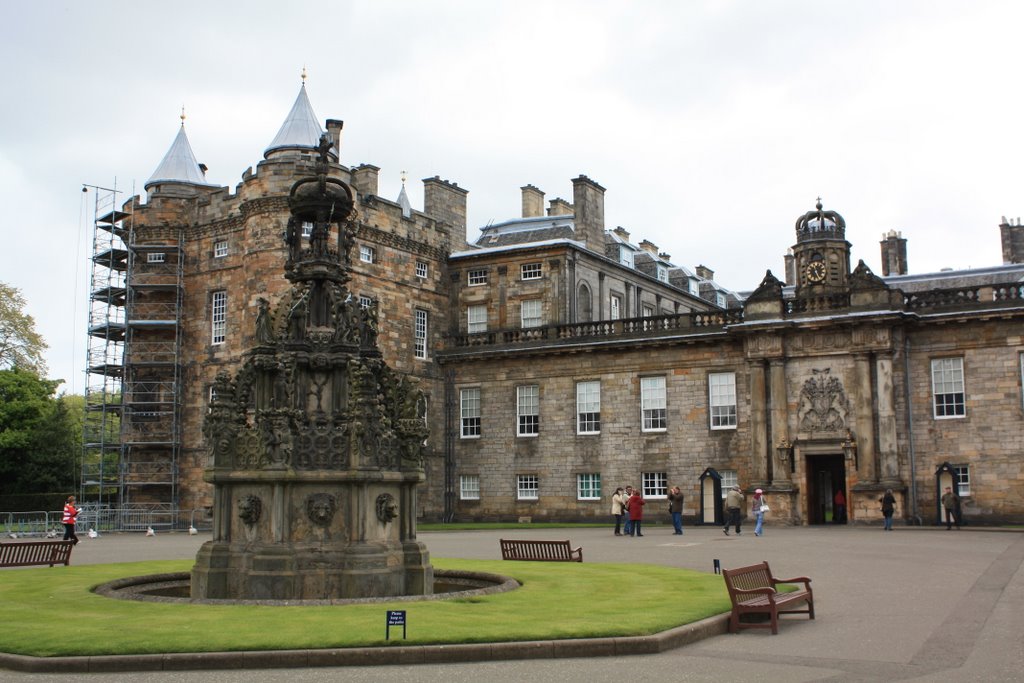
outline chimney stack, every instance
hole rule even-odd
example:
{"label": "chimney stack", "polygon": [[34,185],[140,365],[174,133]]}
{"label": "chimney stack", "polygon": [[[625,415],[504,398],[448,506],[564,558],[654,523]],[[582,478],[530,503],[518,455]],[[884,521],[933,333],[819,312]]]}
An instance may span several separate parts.
{"label": "chimney stack", "polygon": [[528,185],[521,187],[522,195],[522,218],[543,217],[544,193],[530,183]]}
{"label": "chimney stack", "polygon": [[447,180],[442,180],[437,176],[423,180],[424,186],[424,213],[442,222],[458,228],[465,234],[467,219],[467,199],[468,191]]}
{"label": "chimney stack", "polygon": [[327,131],[330,135],[332,140],[332,149],[340,162],[340,155],[341,135],[343,127],[343,120],[327,119],[326,124]]}
{"label": "chimney stack", "polygon": [[697,276],[705,280],[712,281],[714,280],[714,271],[710,269],[703,265],[698,265],[695,269]]}
{"label": "chimney stack", "polygon": [[1003,216],[1000,228],[1003,264],[1013,264],[1024,263],[1024,229],[1018,216],[1015,223],[1012,219],[1008,220]]}
{"label": "chimney stack", "polygon": [[896,275],[904,275],[908,274],[907,253],[907,241],[898,231],[891,230],[883,236],[883,240],[880,242],[881,248],[882,272],[883,276]]}
{"label": "chimney stack", "polygon": [[373,196],[378,194],[378,185],[379,167],[368,164],[362,164],[352,169],[351,184],[358,193],[363,196]]}
{"label": "chimney stack", "polygon": [[547,216],[559,216],[572,215],[574,211],[573,205],[561,198],[555,198],[549,201],[549,207],[547,211]]}
{"label": "chimney stack", "polygon": [[584,175],[572,179],[575,215],[575,227],[576,239],[584,243],[587,249],[604,254],[604,188]]}

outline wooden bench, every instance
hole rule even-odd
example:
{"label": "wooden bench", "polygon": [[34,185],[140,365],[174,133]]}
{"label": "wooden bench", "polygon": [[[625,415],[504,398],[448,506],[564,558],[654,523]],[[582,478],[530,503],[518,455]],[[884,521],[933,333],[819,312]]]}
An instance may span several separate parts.
{"label": "wooden bench", "polygon": [[569,540],[559,541],[533,540],[514,540],[500,539],[502,560],[546,561],[582,562],[582,548],[572,548]]}
{"label": "wooden bench", "polygon": [[[778,615],[783,614],[808,614],[810,619],[814,619],[813,595],[809,577],[800,577],[785,579],[778,579],[773,576],[767,562],[733,569],[723,569],[722,573],[732,602],[732,609],[729,625],[729,632],[734,633],[743,628],[770,628],[773,634],[778,634]],[[741,622],[739,617],[744,614],[756,614],[769,615],[770,621],[763,623]],[[779,592],[776,587],[781,584],[797,584],[802,583],[804,587],[791,592]],[[806,603],[806,609],[788,609],[801,603]]]}
{"label": "wooden bench", "polygon": [[19,542],[8,542],[0,543],[0,567],[36,566],[61,564],[68,566],[70,562],[71,551],[74,545],[74,541],[54,540],[47,541]]}

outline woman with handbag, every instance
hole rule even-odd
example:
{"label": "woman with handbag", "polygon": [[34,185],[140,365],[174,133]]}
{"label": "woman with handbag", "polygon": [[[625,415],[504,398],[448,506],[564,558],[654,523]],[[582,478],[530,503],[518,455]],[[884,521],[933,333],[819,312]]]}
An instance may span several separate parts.
{"label": "woman with handbag", "polygon": [[756,519],[756,523],[754,532],[756,536],[760,537],[763,533],[763,524],[764,514],[770,510],[764,499],[763,490],[759,488],[755,490],[752,501],[751,512]]}

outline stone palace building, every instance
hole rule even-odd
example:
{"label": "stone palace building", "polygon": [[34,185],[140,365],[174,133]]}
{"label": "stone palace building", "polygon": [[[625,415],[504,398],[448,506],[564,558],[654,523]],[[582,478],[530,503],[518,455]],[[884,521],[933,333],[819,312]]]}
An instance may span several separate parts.
{"label": "stone palace building", "polygon": [[572,180],[572,199],[549,199],[533,185],[522,186],[522,216],[467,233],[467,189],[436,176],[424,180],[424,209],[413,209],[403,189],[396,201],[379,196],[377,166],[344,164],[340,120],[318,121],[303,86],[292,109],[255,168],[247,169],[234,189],[209,183],[183,128],[139,196],[96,221],[118,244],[95,255],[124,278],[117,286],[94,287],[92,302],[123,309],[122,325],[90,325],[90,335],[123,350],[122,358],[90,363],[90,372],[120,381],[117,438],[86,454],[83,483],[99,458],[117,457],[116,504],[122,506],[208,510],[213,490],[202,477],[211,460],[202,429],[217,372],[235,372],[254,343],[261,298],[275,307],[288,286],[283,274],[289,190],[313,172],[320,135],[331,134],[330,175],[351,187],[358,219],[349,289],[362,306],[377,308],[381,351],[391,367],[414,378],[428,398],[423,416],[430,429],[419,513],[430,520],[590,520],[608,518],[611,492],[622,484],[641,486],[647,499],[664,498],[668,487],[678,484],[686,495],[685,516],[690,522],[721,523],[721,493],[730,486],[765,489],[775,523],[820,524],[830,520],[835,492],[844,491],[851,523],[880,520],[879,498],[888,487],[897,494],[897,518],[930,524],[939,519],[938,497],[947,484],[958,487],[967,523],[1024,522],[1024,225],[1004,219],[999,227],[1004,264],[986,268],[915,275],[908,272],[907,241],[893,231],[881,240],[883,273],[853,262],[842,216],[819,205],[797,217],[791,243],[778,244],[785,272],[766,272],[758,289],[741,295],[718,284],[709,268],[679,266],[656,246],[604,221],[604,187],[584,175]]}

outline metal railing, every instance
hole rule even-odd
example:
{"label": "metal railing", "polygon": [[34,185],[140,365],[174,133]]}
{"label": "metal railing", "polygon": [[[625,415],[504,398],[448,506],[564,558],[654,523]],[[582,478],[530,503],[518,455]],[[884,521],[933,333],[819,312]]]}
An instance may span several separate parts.
{"label": "metal railing", "polygon": [[[93,509],[85,508],[79,514],[76,521],[76,533],[85,533],[94,528],[98,533],[144,531],[151,528],[155,531],[187,531],[191,528],[208,532],[212,527],[212,520],[206,510],[147,509],[125,509],[111,508]],[[43,537],[63,534],[63,511],[27,511],[23,512],[0,512],[0,531],[3,537]]]}

